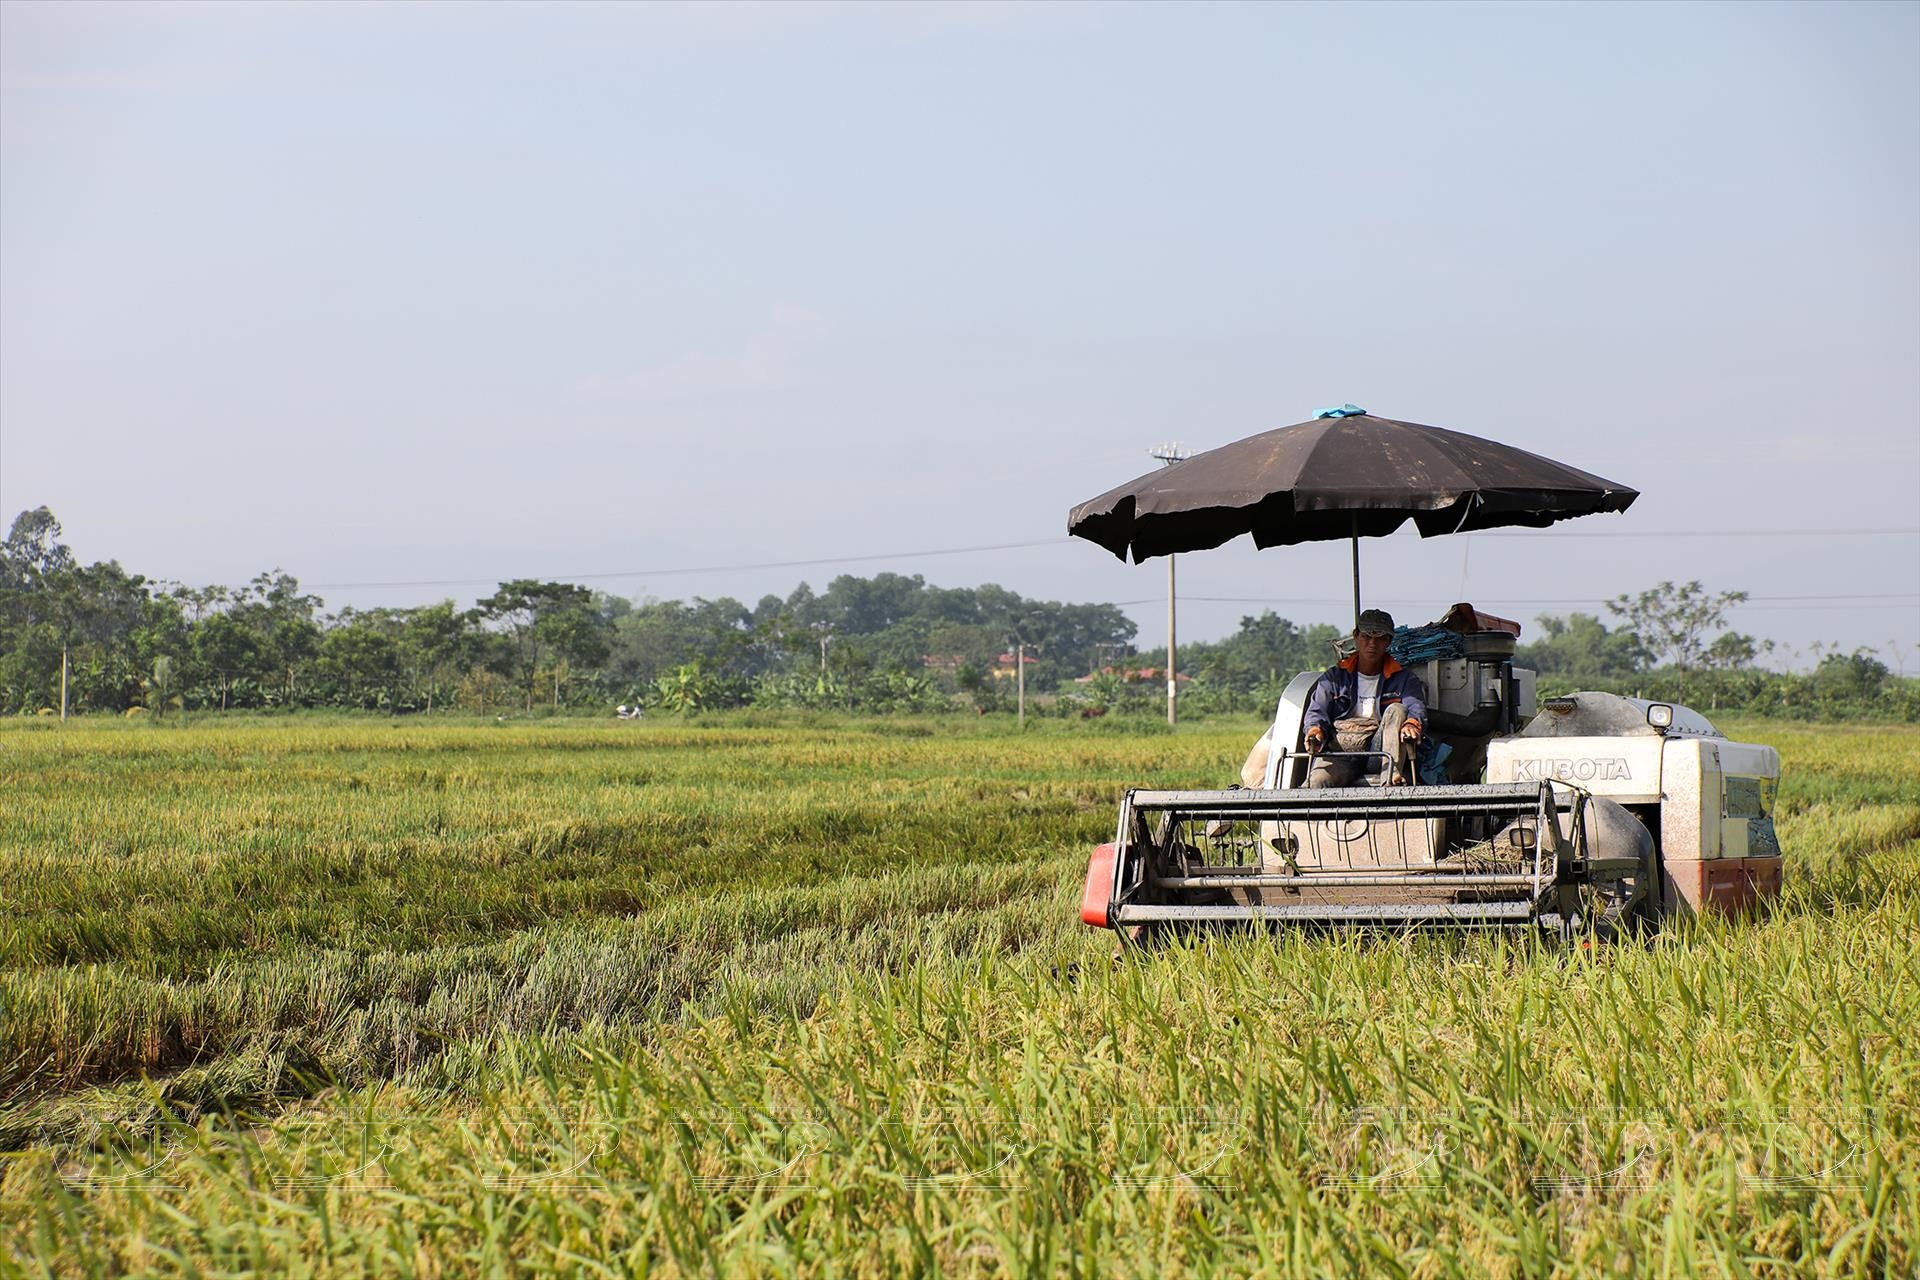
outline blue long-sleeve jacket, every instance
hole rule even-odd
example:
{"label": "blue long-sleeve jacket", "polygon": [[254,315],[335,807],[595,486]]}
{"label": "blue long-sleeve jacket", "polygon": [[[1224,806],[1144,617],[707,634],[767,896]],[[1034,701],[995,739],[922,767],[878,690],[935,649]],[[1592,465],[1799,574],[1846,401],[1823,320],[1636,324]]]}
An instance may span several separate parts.
{"label": "blue long-sleeve jacket", "polygon": [[[1333,721],[1353,715],[1357,702],[1358,681],[1357,658],[1349,657],[1324,672],[1311,691],[1305,713],[1303,731],[1317,725],[1331,738]],[[1424,685],[1418,677],[1389,656],[1380,673],[1379,697],[1382,711],[1391,703],[1401,702],[1409,719],[1419,722],[1423,730],[1427,716]]]}

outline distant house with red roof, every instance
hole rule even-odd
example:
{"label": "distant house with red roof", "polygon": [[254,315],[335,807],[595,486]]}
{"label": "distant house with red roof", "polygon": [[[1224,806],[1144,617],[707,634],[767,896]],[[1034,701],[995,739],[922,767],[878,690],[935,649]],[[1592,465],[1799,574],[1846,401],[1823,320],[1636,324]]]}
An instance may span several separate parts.
{"label": "distant house with red roof", "polygon": [[[959,654],[923,654],[921,660],[925,667],[946,672],[955,672],[968,662],[967,656]],[[987,673],[995,678],[1012,678],[1016,673],[1015,655],[1009,651],[997,655]],[[1033,653],[1027,653],[1021,665],[1034,666],[1039,660]]]}
{"label": "distant house with red roof", "polygon": [[[999,654],[989,674],[996,678],[1012,678],[1016,673],[1015,655],[1010,652]],[[1022,665],[1034,665],[1039,661],[1033,654],[1028,653],[1023,656]]]}

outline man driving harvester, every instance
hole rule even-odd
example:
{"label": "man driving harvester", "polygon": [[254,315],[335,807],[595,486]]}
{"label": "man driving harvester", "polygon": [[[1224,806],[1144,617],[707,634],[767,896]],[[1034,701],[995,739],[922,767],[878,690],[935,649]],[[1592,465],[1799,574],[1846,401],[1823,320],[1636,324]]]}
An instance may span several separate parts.
{"label": "man driving harvester", "polygon": [[[1312,761],[1307,787],[1349,787],[1365,772],[1371,785],[1407,785],[1418,780],[1411,756],[1426,722],[1425,689],[1418,677],[1398,664],[1388,653],[1395,623],[1386,611],[1374,609],[1361,613],[1354,633],[1355,653],[1324,672],[1311,689],[1303,716],[1305,742]],[[1242,769],[1242,783],[1251,789],[1261,786],[1269,760],[1271,730],[1256,743]]]}
{"label": "man driving harvester", "polygon": [[1362,611],[1354,632],[1355,653],[1324,672],[1312,689],[1304,716],[1304,741],[1312,761],[1307,787],[1340,787],[1354,785],[1364,772],[1370,785],[1410,785],[1418,779],[1411,759],[1427,715],[1422,682],[1388,654],[1395,627],[1391,616],[1382,609]]}

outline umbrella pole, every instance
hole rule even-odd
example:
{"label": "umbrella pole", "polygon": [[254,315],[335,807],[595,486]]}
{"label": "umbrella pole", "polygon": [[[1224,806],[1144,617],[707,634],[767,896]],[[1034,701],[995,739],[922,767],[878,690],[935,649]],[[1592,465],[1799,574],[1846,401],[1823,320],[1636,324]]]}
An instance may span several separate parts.
{"label": "umbrella pole", "polygon": [[1353,516],[1353,529],[1351,543],[1353,594],[1354,630],[1358,631],[1361,608],[1361,600],[1358,517],[1356,512]]}

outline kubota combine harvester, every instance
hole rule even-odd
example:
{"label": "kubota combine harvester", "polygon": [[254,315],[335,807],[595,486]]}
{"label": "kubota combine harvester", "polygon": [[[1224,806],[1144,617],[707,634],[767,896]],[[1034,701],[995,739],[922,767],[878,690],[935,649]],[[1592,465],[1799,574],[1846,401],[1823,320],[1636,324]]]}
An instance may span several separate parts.
{"label": "kubota combine harvester", "polygon": [[[1543,926],[1569,932],[1714,908],[1737,910],[1780,891],[1782,861],[1771,818],[1780,765],[1773,747],[1731,742],[1690,708],[1591,692],[1536,703],[1534,673],[1512,665],[1518,627],[1458,605],[1447,620],[1458,641],[1446,655],[1408,662],[1426,687],[1429,738],[1449,751],[1433,785],[1310,787],[1303,718],[1317,672],[1300,673],[1285,690],[1269,732],[1266,771],[1258,786],[1214,791],[1128,791],[1113,841],[1096,849],[1085,881],[1082,920],[1133,937],[1194,925],[1287,922],[1375,925]],[[1068,530],[1132,559],[1212,548],[1246,532],[1262,547],[1336,538],[1354,542],[1354,616],[1360,616],[1358,539],[1385,535],[1411,519],[1424,537],[1514,525],[1542,527],[1561,519],[1628,508],[1637,491],[1522,450],[1437,428],[1375,417],[1350,405],[1177,462],[1075,507]]]}
{"label": "kubota combine harvester", "polygon": [[1084,922],[1136,934],[1207,923],[1278,921],[1384,925],[1535,925],[1573,932],[1713,908],[1738,910],[1779,891],[1782,861],[1771,818],[1780,765],[1773,747],[1728,741],[1702,717],[1682,706],[1587,692],[1550,700],[1531,716],[1532,672],[1513,668],[1508,655],[1426,662],[1433,734],[1471,774],[1483,759],[1485,779],[1406,787],[1308,788],[1300,724],[1316,672],[1297,676],[1280,703],[1270,741],[1292,745],[1269,753],[1268,774],[1258,789],[1127,792],[1114,840],[1094,851],[1080,909]]}

